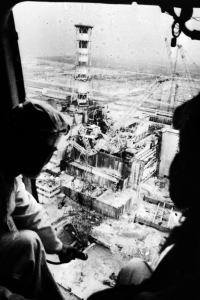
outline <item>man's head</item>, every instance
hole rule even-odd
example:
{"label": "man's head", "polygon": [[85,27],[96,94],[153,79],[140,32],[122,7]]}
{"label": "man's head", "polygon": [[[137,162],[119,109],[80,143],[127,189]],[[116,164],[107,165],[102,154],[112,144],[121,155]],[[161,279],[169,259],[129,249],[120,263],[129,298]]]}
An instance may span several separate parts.
{"label": "man's head", "polygon": [[62,134],[67,134],[70,128],[66,121],[65,116],[43,101],[26,101],[13,109],[6,121],[6,127],[3,138],[4,160],[2,163],[6,172],[10,172],[14,176],[22,174],[30,178],[36,178],[44,166],[50,159]]}
{"label": "man's head", "polygon": [[175,111],[173,121],[174,128],[180,130],[179,153],[175,157],[171,165],[170,170],[170,194],[173,201],[177,207],[181,209],[188,208],[195,210],[200,206],[200,137],[200,94],[194,97],[194,98],[178,107]]}

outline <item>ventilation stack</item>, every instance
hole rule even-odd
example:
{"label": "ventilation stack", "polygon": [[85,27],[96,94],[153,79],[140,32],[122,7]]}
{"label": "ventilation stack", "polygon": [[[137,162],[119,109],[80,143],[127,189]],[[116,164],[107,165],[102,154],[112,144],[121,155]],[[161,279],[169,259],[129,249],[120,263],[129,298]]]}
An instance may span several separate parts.
{"label": "ventilation stack", "polygon": [[91,56],[91,38],[92,30],[93,26],[78,24],[75,25],[76,29],[76,55],[75,72],[74,79],[75,77],[75,82],[73,91],[72,96],[72,102],[77,101],[78,106],[81,107],[87,107],[89,104],[89,99],[90,89],[89,84],[90,78]]}

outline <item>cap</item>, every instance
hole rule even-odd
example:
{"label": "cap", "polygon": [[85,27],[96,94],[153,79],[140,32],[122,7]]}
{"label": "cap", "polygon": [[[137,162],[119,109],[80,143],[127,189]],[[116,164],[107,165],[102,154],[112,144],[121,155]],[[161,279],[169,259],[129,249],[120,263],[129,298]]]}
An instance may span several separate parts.
{"label": "cap", "polygon": [[50,138],[56,135],[66,134],[70,131],[70,126],[67,121],[67,116],[53,108],[52,106],[43,101],[35,100],[26,101],[12,109],[11,113],[7,117],[4,123],[4,130],[2,134],[2,138],[6,141],[8,139],[13,142],[33,138],[38,140],[39,139]]}
{"label": "cap", "polygon": [[70,127],[67,121],[67,116],[66,116],[52,107],[52,106],[43,101],[36,100],[26,101],[22,104],[20,104],[14,108],[12,110],[5,120],[3,126],[4,129],[1,136],[4,147],[0,150],[4,152],[16,145],[19,150],[24,148],[25,144],[30,145],[40,143],[45,140],[45,143],[52,144],[58,136],[62,134],[66,134],[70,131]]}
{"label": "cap", "polygon": [[43,101],[35,100],[31,100],[33,101],[26,101],[22,104],[19,104],[18,108],[19,114],[23,117],[26,122],[26,124],[30,124],[38,130],[43,131],[49,133],[60,133],[67,134],[70,128],[69,124],[67,123],[66,118],[63,114],[55,109],[50,105]]}

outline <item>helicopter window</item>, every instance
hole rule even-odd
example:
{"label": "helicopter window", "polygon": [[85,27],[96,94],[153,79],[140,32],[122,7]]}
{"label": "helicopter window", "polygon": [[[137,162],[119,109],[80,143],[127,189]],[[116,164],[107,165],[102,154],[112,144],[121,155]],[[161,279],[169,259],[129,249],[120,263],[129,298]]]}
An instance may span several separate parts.
{"label": "helicopter window", "polygon": [[[168,176],[170,163],[178,150],[178,135],[171,126],[173,113],[175,108],[198,93],[200,75],[198,65],[198,61],[200,43],[182,35],[178,38],[176,47],[170,47],[172,35],[171,31],[172,17],[162,12],[159,7],[138,5],[134,3],[130,5],[118,5],[90,3],[44,3],[24,2],[14,7],[14,18],[19,37],[19,46],[21,55],[26,94],[27,99],[38,99],[46,101],[58,109],[70,114],[71,122],[77,119],[87,123],[91,118],[91,112],[86,117],[84,109],[101,105],[104,119],[95,117],[93,119],[103,132],[111,130],[119,137],[111,139],[110,148],[103,150],[108,152],[130,150],[129,157],[139,157],[144,160],[147,167],[148,158],[140,153],[140,140],[147,138],[149,134],[155,135],[158,140],[154,145],[160,144],[162,135],[162,144],[160,150],[161,159],[159,164],[145,173],[144,181],[154,174],[161,176]],[[69,110],[75,102],[77,106],[79,118],[72,119],[75,112]],[[192,18],[188,23],[191,28],[196,20]],[[195,9],[193,14],[198,16],[199,9]],[[169,152],[167,146],[171,140],[172,144]],[[94,117],[98,115],[93,107]],[[129,138],[124,137],[127,130]],[[118,150],[113,150],[114,144]],[[135,144],[135,149],[129,149]],[[115,142],[120,139],[118,146]],[[138,184],[136,179],[135,189]],[[151,145],[151,149],[157,148]]]}
{"label": "helicopter window", "polygon": [[[68,181],[63,186],[63,190],[76,189],[82,192],[86,191],[90,198],[80,196],[81,205],[98,196],[104,200],[104,193],[114,192],[130,189],[140,198],[155,204],[162,192],[164,198],[169,200],[168,183],[169,167],[175,155],[179,150],[179,134],[172,126],[173,113],[176,107],[195,96],[199,91],[200,83],[199,61],[200,43],[181,34],[178,38],[176,47],[171,47],[172,34],[171,29],[173,18],[156,6],[130,5],[120,5],[89,3],[50,3],[22,2],[13,8],[16,29],[18,33],[24,80],[27,99],[35,99],[46,101],[66,115],[75,134],[59,146],[49,165],[51,175],[55,178],[68,176]],[[118,209],[105,204],[103,210],[100,202],[96,202],[95,208],[99,215],[119,219],[129,206],[129,201]],[[194,17],[187,23],[190,28],[196,29],[196,21]],[[193,12],[195,17],[200,16],[200,9]],[[156,228],[167,225],[159,221]],[[142,218],[138,217],[138,223],[144,222]],[[69,178],[76,178],[75,182]]]}

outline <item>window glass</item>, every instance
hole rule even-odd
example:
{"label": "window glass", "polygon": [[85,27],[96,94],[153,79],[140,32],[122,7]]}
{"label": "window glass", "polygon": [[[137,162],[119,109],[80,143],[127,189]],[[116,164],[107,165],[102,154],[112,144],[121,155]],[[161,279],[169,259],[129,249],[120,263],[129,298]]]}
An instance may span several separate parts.
{"label": "window glass", "polygon": [[[71,126],[70,136],[61,140],[57,150],[41,175],[40,189],[45,191],[44,182],[58,185],[54,191],[61,191],[64,196],[56,195],[52,199],[60,199],[59,208],[63,208],[66,198],[73,213],[79,204],[91,214],[84,224],[73,219],[80,232],[82,227],[82,235],[88,241],[91,227],[104,223],[106,230],[101,232],[96,229],[104,244],[110,243],[112,250],[125,260],[135,255],[153,263],[157,254],[164,235],[168,233],[179,220],[180,214],[175,208],[170,198],[168,177],[170,164],[178,150],[179,134],[172,126],[172,118],[175,107],[190,99],[199,92],[199,83],[200,43],[182,34],[177,38],[177,47],[171,47],[173,18],[156,6],[128,5],[116,5],[77,3],[43,3],[25,2],[14,7],[14,17],[19,40],[26,94],[27,99],[37,99],[45,101],[64,113]],[[192,19],[186,24],[191,30],[200,28],[198,20],[200,15],[199,10],[195,8]],[[41,202],[49,204],[47,197],[43,196]],[[112,239],[106,231],[113,230]],[[141,224],[147,225],[145,230]],[[176,14],[181,13],[176,9]]]}

